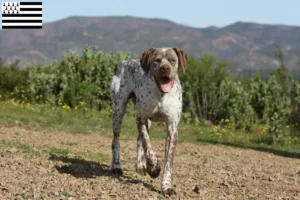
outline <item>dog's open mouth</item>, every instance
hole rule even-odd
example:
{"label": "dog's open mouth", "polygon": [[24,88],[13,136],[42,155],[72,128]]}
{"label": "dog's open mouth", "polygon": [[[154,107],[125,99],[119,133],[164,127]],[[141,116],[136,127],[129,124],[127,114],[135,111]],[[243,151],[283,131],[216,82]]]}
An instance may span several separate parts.
{"label": "dog's open mouth", "polygon": [[157,85],[160,90],[164,93],[169,93],[173,87],[174,85],[174,79],[172,80],[168,77],[167,76],[163,76],[161,77],[157,80],[155,79]]}

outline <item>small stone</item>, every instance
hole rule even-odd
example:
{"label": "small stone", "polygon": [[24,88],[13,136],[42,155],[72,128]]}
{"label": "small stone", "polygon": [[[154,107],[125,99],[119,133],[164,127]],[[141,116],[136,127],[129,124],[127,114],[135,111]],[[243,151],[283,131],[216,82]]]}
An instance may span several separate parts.
{"label": "small stone", "polygon": [[196,185],[193,190],[195,193],[199,194],[200,192],[200,186],[198,185]]}
{"label": "small stone", "polygon": [[230,187],[230,185],[227,181],[223,181],[221,184],[221,185],[226,187]]}
{"label": "small stone", "polygon": [[268,181],[269,180],[270,181],[274,181],[274,178],[273,177],[269,177]]}
{"label": "small stone", "polygon": [[19,151],[15,148],[13,148],[8,151],[11,153],[17,153]]}
{"label": "small stone", "polygon": [[14,171],[16,171],[17,167],[13,165],[14,166],[10,166],[10,169]]}

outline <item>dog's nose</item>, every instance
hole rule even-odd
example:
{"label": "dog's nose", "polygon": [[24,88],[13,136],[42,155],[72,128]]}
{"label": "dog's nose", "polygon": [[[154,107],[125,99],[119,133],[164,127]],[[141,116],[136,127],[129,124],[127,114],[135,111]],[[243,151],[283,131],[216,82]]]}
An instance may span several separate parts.
{"label": "dog's nose", "polygon": [[164,65],[160,67],[160,72],[163,73],[169,73],[170,71],[170,67],[168,65]]}

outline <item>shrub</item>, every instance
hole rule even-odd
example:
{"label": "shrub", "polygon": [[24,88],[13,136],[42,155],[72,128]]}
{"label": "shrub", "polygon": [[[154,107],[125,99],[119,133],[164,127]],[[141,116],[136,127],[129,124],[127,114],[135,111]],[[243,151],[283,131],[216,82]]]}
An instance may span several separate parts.
{"label": "shrub", "polygon": [[[214,55],[205,55],[199,60],[190,56],[187,70],[185,74],[179,72],[180,79],[183,89],[183,118],[186,123],[211,122],[216,126],[225,126],[225,121],[230,121],[231,127],[247,129],[258,124],[268,125],[269,136],[273,138],[273,142],[280,141],[283,136],[291,134],[292,129],[287,129],[286,126],[298,127],[300,116],[300,81],[289,76],[283,62],[283,56],[278,46],[274,54],[280,63],[280,68],[270,75],[268,79],[263,79],[257,74],[250,78],[238,81],[237,76],[228,72],[228,63],[218,61]],[[55,106],[63,106],[69,108],[85,107],[91,109],[110,110],[109,84],[112,76],[122,60],[128,59],[131,55],[122,53],[104,53],[96,48],[92,50],[87,46],[80,55],[71,51],[64,53],[59,61],[54,61],[50,64],[46,65],[38,63],[32,63],[24,70],[19,69],[17,61],[9,65],[3,65],[0,58],[0,97],[11,94],[14,99],[32,103],[49,103]],[[129,104],[127,114],[134,115],[133,104]],[[220,131],[216,133],[230,135],[229,132]]]}
{"label": "shrub", "polygon": [[[81,102],[85,102],[90,109],[96,107],[100,110],[110,104],[109,91],[109,86],[110,80],[121,60],[127,59],[130,54],[116,53],[104,53],[96,48],[94,48],[92,52],[88,46],[83,51],[81,55],[78,55],[70,50],[62,56],[59,62],[55,61],[49,65],[45,66],[37,64],[33,64],[29,68],[29,74],[25,86],[16,86],[16,96],[26,96],[28,101],[32,103],[39,102],[37,103],[47,100],[57,106],[59,99],[65,103],[70,107],[73,108]],[[37,99],[36,97],[43,97]]]}

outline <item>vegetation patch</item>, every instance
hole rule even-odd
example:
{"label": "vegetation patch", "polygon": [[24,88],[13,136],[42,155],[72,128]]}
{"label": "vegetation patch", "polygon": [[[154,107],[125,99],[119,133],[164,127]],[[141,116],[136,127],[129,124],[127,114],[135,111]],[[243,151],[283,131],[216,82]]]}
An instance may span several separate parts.
{"label": "vegetation patch", "polygon": [[[281,66],[277,70],[271,73],[268,79],[261,78],[258,73],[249,78],[240,80],[233,74],[228,71],[228,63],[218,61],[214,55],[205,55],[200,60],[190,57],[187,72],[179,74],[183,89],[183,108],[182,121],[179,127],[180,133],[180,141],[187,141],[217,143],[241,146],[249,146],[275,148],[297,149],[300,144],[299,122],[300,118],[300,82],[290,75],[283,62],[283,57],[280,47],[276,47],[274,54]],[[18,69],[18,62],[8,65],[0,64],[0,73],[1,77],[0,86],[0,115],[1,123],[8,125],[25,126],[33,128],[46,128],[82,134],[87,134],[95,132],[111,136],[111,103],[109,95],[109,85],[111,78],[121,61],[130,57],[130,54],[116,53],[104,53],[96,48],[92,50],[87,46],[80,56],[72,51],[65,52],[59,61],[54,61],[48,65],[33,63],[24,70]],[[128,138],[137,137],[137,132],[135,127],[134,106],[131,102],[127,110],[127,114],[123,122],[122,137]],[[164,123],[153,123],[151,134],[153,138],[165,138]]]}

